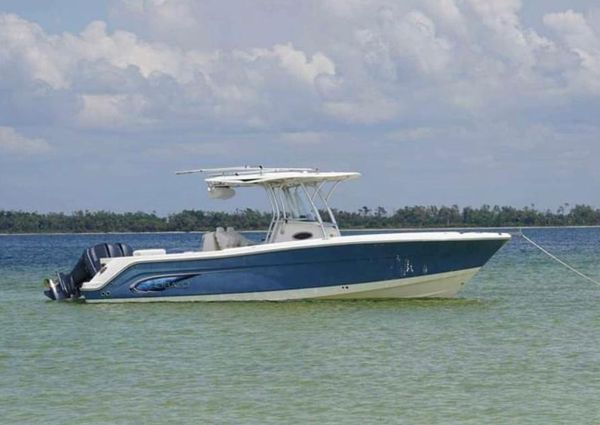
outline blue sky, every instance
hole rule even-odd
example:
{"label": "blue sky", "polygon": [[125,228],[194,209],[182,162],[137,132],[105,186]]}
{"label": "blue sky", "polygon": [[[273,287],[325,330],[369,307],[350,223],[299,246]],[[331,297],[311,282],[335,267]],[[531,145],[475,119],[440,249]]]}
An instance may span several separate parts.
{"label": "blue sky", "polygon": [[389,209],[416,204],[453,204],[477,206],[487,203],[555,209],[564,203],[600,205],[600,6],[592,0],[405,0],[276,0],[237,1],[147,0],[112,0],[107,2],[0,0],[0,209],[68,211],[79,209],[141,210],[168,213],[186,208],[225,209],[248,206],[267,209],[265,197],[256,191],[227,202],[209,201],[200,177],[175,177],[172,171],[189,168],[251,164],[274,166],[315,166],[323,169],[361,171],[364,178],[341,187],[333,204],[346,209],[382,205]]}

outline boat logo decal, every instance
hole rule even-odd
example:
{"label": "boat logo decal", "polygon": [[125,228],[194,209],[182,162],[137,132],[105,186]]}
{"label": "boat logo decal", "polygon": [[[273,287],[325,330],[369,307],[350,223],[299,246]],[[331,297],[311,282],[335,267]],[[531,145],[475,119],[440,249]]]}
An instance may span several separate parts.
{"label": "boat logo decal", "polygon": [[198,275],[196,274],[184,274],[186,275],[166,276],[155,276],[136,282],[129,287],[132,292],[143,293],[150,293],[161,292],[170,289],[184,289],[189,288],[190,284],[188,279]]}

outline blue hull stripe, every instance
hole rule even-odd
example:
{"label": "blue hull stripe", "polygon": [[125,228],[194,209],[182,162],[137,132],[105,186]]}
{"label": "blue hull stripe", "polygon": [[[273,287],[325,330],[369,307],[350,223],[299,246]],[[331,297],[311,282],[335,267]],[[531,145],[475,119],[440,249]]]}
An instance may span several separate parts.
{"label": "blue hull stripe", "polygon": [[207,295],[288,290],[352,284],[414,277],[480,267],[504,244],[506,240],[470,240],[458,241],[371,243],[330,246],[306,249],[294,249],[232,257],[210,259],[138,263],[125,270],[102,289],[84,292],[86,299],[97,299]]}

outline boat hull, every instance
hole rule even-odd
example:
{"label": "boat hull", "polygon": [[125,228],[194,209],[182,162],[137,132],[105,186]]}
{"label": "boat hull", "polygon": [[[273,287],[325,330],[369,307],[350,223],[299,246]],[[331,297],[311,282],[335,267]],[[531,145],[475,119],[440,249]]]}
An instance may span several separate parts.
{"label": "boat hull", "polygon": [[287,290],[226,294],[173,296],[151,297],[87,299],[87,302],[113,303],[118,302],[221,302],[236,301],[240,302],[267,301],[320,300],[357,300],[431,298],[454,298],[469,280],[478,272],[479,268],[470,269],[432,275],[358,284]]}
{"label": "boat hull", "polygon": [[153,301],[250,301],[258,300],[273,301],[307,299],[373,299],[388,298],[453,297],[506,241],[507,237],[455,240],[405,240],[340,237],[337,241],[302,246],[273,244],[267,248],[224,251],[212,256],[164,256],[154,259],[133,260],[119,259],[122,269],[102,285],[83,285],[81,293],[88,302]]}

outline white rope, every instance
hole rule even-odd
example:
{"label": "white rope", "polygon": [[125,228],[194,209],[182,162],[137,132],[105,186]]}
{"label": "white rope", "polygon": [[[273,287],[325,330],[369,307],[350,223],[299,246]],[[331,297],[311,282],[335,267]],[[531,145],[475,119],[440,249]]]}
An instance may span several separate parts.
{"label": "white rope", "polygon": [[565,262],[554,255],[532,240],[526,236],[521,231],[520,235],[526,240],[530,243],[536,247],[541,251],[562,265],[575,273],[581,277],[599,286],[600,286],[600,282],[599,282],[584,274]]}

